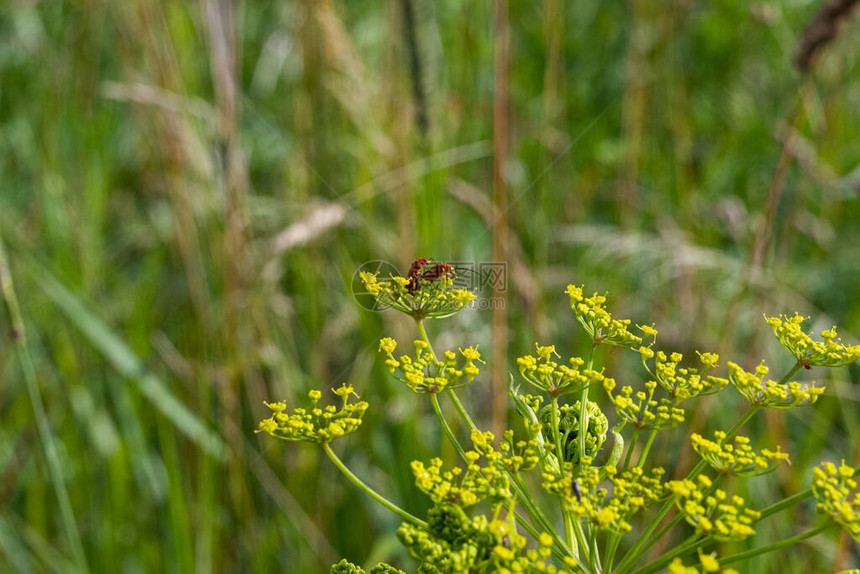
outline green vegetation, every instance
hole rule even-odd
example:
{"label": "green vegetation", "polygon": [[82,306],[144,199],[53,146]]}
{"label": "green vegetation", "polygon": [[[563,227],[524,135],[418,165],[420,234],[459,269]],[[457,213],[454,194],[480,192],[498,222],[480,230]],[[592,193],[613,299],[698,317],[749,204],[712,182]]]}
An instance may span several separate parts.
{"label": "green vegetation", "polygon": [[[439,428],[432,404],[403,388],[377,353],[381,336],[410,341],[413,321],[397,312],[367,312],[350,294],[361,285],[355,270],[370,260],[391,261],[405,274],[415,257],[508,264],[504,310],[470,310],[423,326],[440,349],[476,344],[488,365],[460,393],[478,427],[499,432],[490,389],[504,387],[519,358],[552,340],[561,355],[588,357],[589,338],[573,327],[563,292],[570,283],[613,294],[613,314],[662,331],[658,348],[694,357],[694,349],[710,350],[737,363],[736,379],[749,379],[762,356],[776,378],[797,364],[761,322],[764,313],[781,339],[795,337],[793,311],[812,318],[816,334],[835,325],[847,346],[860,339],[860,133],[858,25],[846,10],[824,18],[822,42],[802,70],[794,62],[823,3],[723,0],[708,3],[582,2],[505,3],[320,1],[234,2],[157,0],[0,2],[0,401],[0,572],[323,572],[344,557],[366,569],[382,561],[411,572],[415,564],[395,538],[400,518],[348,485],[322,449],[285,444],[253,431],[276,399],[294,408],[310,390],[352,384],[370,406],[360,430],[337,442],[332,452],[359,477],[411,515],[425,518],[432,503],[415,486],[410,461],[441,457],[450,466],[460,456]],[[777,444],[793,461],[735,491],[755,508],[808,488],[820,463],[860,463],[859,367],[795,372],[802,384],[813,374],[825,389],[813,406],[753,418],[745,430],[754,451]],[[860,560],[857,544],[834,528],[813,540],[733,565],[738,571],[795,573],[854,567]],[[696,433],[713,444],[739,418],[748,400],[724,391],[688,411],[678,437]],[[802,534],[815,515],[809,498],[743,541],[723,542],[718,555],[739,554]],[[602,358],[603,376],[617,380],[619,390],[589,395],[614,427],[621,390],[642,359],[620,347]],[[698,456],[687,440],[652,447],[648,462],[681,479]],[[666,536],[651,551],[664,551],[683,540]],[[451,433],[463,440],[467,429],[451,415]],[[590,446],[562,443],[571,454]]]}

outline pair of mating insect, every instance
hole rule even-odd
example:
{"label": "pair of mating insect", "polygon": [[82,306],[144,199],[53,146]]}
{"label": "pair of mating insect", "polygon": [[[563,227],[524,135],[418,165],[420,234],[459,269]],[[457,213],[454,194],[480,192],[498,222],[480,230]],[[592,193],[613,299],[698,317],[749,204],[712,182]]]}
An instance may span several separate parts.
{"label": "pair of mating insect", "polygon": [[437,263],[433,260],[428,258],[417,258],[411,265],[408,273],[405,278],[408,279],[407,289],[410,295],[421,288],[421,282],[432,283],[441,277],[455,277],[456,271],[452,265],[445,263]]}

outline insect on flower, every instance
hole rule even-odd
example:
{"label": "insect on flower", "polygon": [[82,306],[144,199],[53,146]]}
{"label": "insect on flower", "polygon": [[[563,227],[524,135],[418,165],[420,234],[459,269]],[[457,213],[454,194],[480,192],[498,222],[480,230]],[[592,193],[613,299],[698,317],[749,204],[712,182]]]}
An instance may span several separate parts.
{"label": "insect on flower", "polygon": [[582,494],[580,486],[576,478],[571,478],[571,489],[573,494],[576,498],[579,503],[582,499]]}
{"label": "insect on flower", "polygon": [[407,288],[410,293],[413,293],[421,288],[421,282],[432,283],[442,276],[450,277],[454,277],[456,273],[455,269],[452,265],[445,263],[436,263],[433,259],[427,258],[417,258],[411,265],[408,273],[406,277],[409,281]]}
{"label": "insect on flower", "polygon": [[423,269],[426,267],[435,264],[432,259],[420,257],[416,259],[411,265],[406,277],[410,281],[407,287],[410,293],[411,293],[419,288],[419,280]]}

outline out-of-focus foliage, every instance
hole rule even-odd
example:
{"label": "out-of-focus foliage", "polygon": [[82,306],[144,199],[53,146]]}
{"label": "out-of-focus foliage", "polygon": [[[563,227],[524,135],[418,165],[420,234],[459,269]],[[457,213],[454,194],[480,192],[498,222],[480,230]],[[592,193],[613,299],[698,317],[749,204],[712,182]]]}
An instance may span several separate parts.
{"label": "out-of-focus foliage", "polygon": [[[367,413],[365,426],[398,432],[352,433],[335,444],[341,456],[405,508],[425,514],[427,501],[414,492],[408,460],[429,458],[441,438],[425,431],[428,412],[377,361],[377,343],[383,332],[402,337],[410,327],[391,313],[366,311],[350,295],[362,286],[355,272],[366,261],[385,260],[405,271],[417,255],[444,261],[491,262],[494,16],[492,3],[415,0],[236,2],[158,0],[22,2],[0,2],[0,230],[23,311],[29,348],[90,571],[321,571],[344,556],[367,567],[380,561],[411,567],[392,535],[397,523],[331,477],[336,469],[309,449],[289,449],[253,434],[268,396],[295,400],[314,388],[369,381],[355,392],[385,409]],[[777,356],[778,342],[762,335],[758,320],[796,310],[823,322],[807,327],[817,333],[838,323],[843,344],[856,346],[860,330],[860,105],[858,23],[851,20],[802,77],[792,63],[805,28],[821,5],[817,2],[574,2],[510,3],[509,153],[504,173],[507,181],[509,371],[536,341],[555,341],[562,356],[581,355],[587,341],[555,317],[568,314],[562,292],[569,283],[611,291],[618,315],[660,324],[673,337],[655,345],[687,352],[704,347],[727,357]],[[0,321],[0,570],[68,571],[71,555],[26,388],[5,307]],[[766,476],[744,500],[806,482],[819,459],[839,460],[860,443],[856,384],[860,375],[855,365],[833,375],[815,408],[760,427],[792,451],[792,464]],[[749,571],[793,572],[831,566],[837,540],[749,563]],[[451,320],[444,349],[480,342],[482,354],[490,351],[490,311],[466,309]],[[687,423],[708,435],[737,413],[724,406],[686,415]],[[475,404],[490,404],[488,379],[481,375],[466,389]],[[668,468],[691,457],[686,445],[662,453]],[[765,534],[772,540],[794,534],[788,519]],[[610,358],[603,373],[610,378],[619,369]]]}

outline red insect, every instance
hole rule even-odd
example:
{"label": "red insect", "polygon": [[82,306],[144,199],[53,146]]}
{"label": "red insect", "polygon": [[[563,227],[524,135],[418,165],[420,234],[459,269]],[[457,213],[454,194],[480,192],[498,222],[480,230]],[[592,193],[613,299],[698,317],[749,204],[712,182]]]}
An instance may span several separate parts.
{"label": "red insect", "polygon": [[455,270],[452,265],[444,263],[437,263],[433,260],[428,258],[417,258],[411,265],[407,277],[409,281],[407,288],[410,293],[413,293],[421,288],[421,280],[430,283],[443,276],[452,277],[455,275]]}

